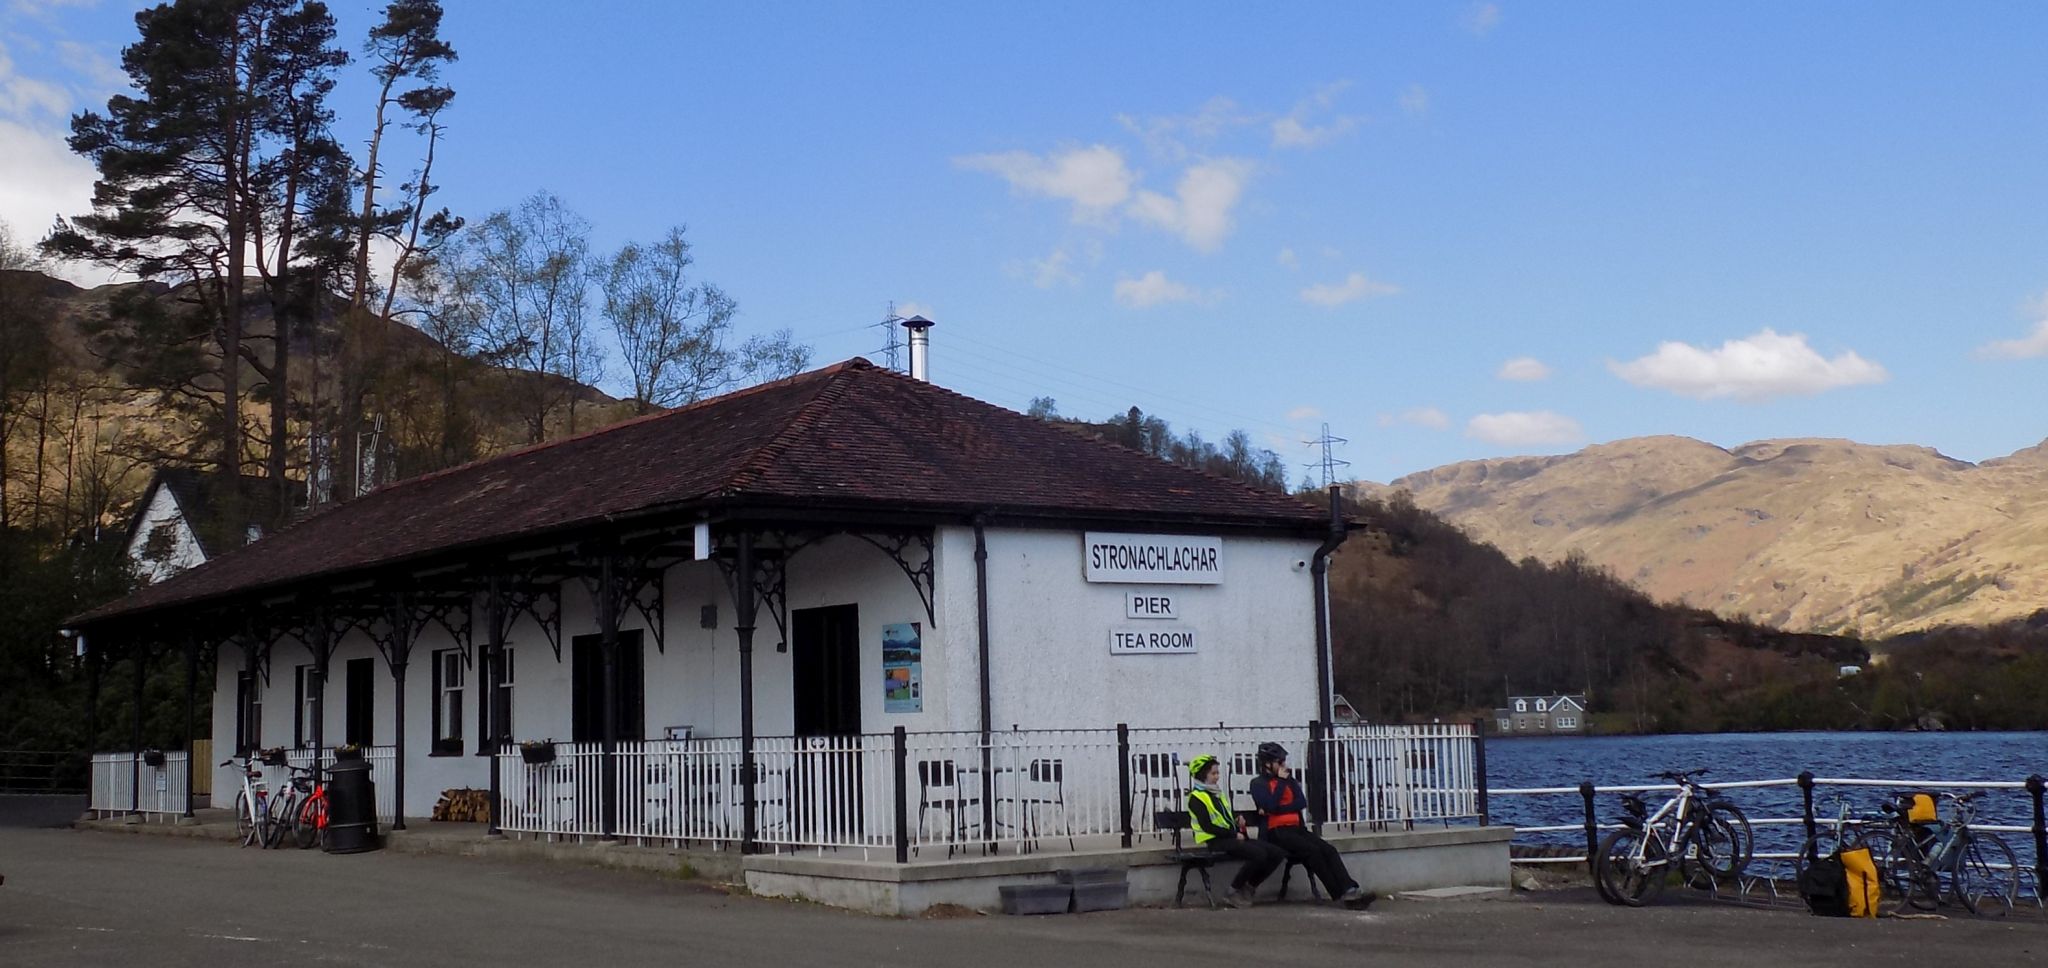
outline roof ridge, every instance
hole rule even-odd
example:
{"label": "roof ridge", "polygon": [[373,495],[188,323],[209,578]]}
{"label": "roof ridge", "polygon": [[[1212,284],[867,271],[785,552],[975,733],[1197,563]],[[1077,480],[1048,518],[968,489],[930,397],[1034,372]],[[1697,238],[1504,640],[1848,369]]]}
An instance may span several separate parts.
{"label": "roof ridge", "polygon": [[422,482],[447,476],[483,465],[527,455],[636,426],[691,412],[704,407],[810,379],[829,378],[844,370],[857,366],[872,367],[865,358],[856,356],[847,360],[695,401],[684,405],[630,418],[567,437],[525,445],[497,454],[396,481],[373,490],[367,497],[389,492]]}
{"label": "roof ridge", "polygon": [[1076,438],[1124,453],[1164,464],[1170,467],[1202,476],[1216,482],[1233,486],[1247,493],[1264,498],[1278,497],[1311,508],[1318,508],[1316,504],[1286,491],[1267,491],[1235,478],[1226,477],[1203,468],[1184,465],[1071,426],[1046,421],[929,381],[919,380],[895,371],[876,368],[879,372],[993,409],[1016,419],[1030,421],[1049,429],[1070,434]]}
{"label": "roof ridge", "polygon": [[850,382],[844,375],[853,372],[882,371],[864,358],[856,357],[832,368],[828,383],[800,407],[794,417],[768,441],[764,444],[731,476],[726,488],[729,493],[742,492],[766,473],[780,456],[802,433],[807,432],[819,421],[818,407],[836,403],[845,393]]}

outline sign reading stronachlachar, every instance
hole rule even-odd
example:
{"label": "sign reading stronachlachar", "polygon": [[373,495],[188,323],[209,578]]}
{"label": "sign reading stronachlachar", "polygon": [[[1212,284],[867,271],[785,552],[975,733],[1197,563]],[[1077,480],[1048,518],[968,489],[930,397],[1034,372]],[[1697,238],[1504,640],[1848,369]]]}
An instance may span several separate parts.
{"label": "sign reading stronachlachar", "polygon": [[1084,536],[1084,561],[1086,582],[1106,583],[1220,584],[1222,579],[1221,538],[1211,536],[1158,535],[1088,532]]}

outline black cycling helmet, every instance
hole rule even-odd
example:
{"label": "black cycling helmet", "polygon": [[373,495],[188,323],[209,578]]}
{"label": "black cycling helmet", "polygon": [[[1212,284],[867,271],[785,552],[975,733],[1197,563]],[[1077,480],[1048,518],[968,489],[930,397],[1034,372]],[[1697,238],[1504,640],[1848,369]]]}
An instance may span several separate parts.
{"label": "black cycling helmet", "polygon": [[1263,762],[1286,762],[1288,754],[1285,748],[1276,742],[1265,742],[1260,744],[1257,750],[1258,759]]}

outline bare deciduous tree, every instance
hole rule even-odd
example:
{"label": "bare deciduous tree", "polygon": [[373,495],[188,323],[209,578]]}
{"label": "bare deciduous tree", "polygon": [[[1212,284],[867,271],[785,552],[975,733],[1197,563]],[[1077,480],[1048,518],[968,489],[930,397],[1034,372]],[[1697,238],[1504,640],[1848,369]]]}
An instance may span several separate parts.
{"label": "bare deciduous tree", "polygon": [[692,281],[689,270],[695,261],[683,227],[677,227],[651,246],[630,242],[599,267],[603,314],[613,330],[639,412],[678,406],[746,384],[791,375],[808,365],[809,349],[793,342],[788,330],[732,342],[736,302],[713,284]]}

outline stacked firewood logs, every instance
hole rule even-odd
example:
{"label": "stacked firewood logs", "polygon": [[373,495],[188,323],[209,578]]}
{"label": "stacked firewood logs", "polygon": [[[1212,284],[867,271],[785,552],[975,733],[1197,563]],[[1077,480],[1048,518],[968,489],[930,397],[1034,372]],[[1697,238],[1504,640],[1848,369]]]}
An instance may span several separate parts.
{"label": "stacked firewood logs", "polygon": [[444,790],[432,811],[431,819],[435,821],[466,822],[488,822],[490,809],[488,792],[484,790],[463,788]]}

